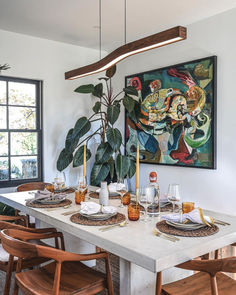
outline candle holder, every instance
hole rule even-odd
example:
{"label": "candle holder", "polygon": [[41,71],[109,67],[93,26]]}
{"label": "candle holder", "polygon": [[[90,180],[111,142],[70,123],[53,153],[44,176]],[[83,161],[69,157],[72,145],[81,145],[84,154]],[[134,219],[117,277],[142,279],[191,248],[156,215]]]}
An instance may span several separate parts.
{"label": "candle holder", "polygon": [[128,207],[128,219],[132,221],[136,221],[139,220],[140,216],[140,208],[138,204],[130,204]]}

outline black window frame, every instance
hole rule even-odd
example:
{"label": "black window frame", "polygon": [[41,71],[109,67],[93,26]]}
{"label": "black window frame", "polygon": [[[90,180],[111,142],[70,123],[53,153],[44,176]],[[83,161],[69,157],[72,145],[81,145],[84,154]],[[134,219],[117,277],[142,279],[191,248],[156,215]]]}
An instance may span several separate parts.
{"label": "black window frame", "polygon": [[[8,166],[8,180],[0,180],[0,188],[15,187],[21,184],[31,182],[38,182],[43,180],[43,136],[42,132],[43,128],[43,113],[42,115],[43,103],[42,93],[43,81],[39,80],[30,79],[6,76],[0,76],[0,81],[6,81],[6,104],[0,104],[2,106],[6,106],[7,108],[6,120],[7,120],[7,129],[0,129],[0,132],[8,132],[8,156],[0,156],[0,158],[7,157],[9,161]],[[38,173],[37,178],[17,179],[11,179],[10,171],[11,167],[10,141],[11,132],[28,132],[30,131],[34,132],[38,135],[37,138],[37,163],[38,169],[37,173]],[[32,107],[28,105],[9,105],[8,88],[9,90],[8,83],[10,82],[16,82],[23,83],[34,84],[36,88],[36,105],[34,106],[36,110],[36,129],[9,129],[9,111],[8,106],[25,107]]]}

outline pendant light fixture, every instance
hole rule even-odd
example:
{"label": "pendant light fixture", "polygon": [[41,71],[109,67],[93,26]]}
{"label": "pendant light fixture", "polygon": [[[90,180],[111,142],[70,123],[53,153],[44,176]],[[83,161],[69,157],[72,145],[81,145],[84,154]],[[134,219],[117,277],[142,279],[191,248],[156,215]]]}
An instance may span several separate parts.
{"label": "pendant light fixture", "polygon": [[[187,32],[186,28],[181,26],[177,26],[172,28],[152,35],[132,42],[126,44],[116,49],[105,57],[101,59],[101,0],[99,0],[99,8],[100,30],[99,34],[100,46],[100,61],[69,71],[65,73],[65,79],[75,79],[83,77],[104,71],[116,64],[122,60],[132,55],[160,47],[183,40],[187,38]],[[126,42],[126,0],[125,2],[125,44]]]}

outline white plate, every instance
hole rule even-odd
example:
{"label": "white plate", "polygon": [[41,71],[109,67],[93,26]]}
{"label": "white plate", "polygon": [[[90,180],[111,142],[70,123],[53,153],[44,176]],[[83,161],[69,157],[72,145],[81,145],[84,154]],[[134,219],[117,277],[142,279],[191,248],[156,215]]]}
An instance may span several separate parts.
{"label": "white plate", "polygon": [[52,197],[35,200],[33,201],[41,204],[58,204],[62,202],[66,199],[65,195],[61,196],[57,196],[56,198],[52,198]]}
{"label": "white plate", "polygon": [[86,219],[95,220],[106,220],[118,214],[116,213],[118,212],[109,214],[98,213],[90,215],[85,214],[81,213],[80,213],[82,216],[88,218]]}
{"label": "white plate", "polygon": [[167,224],[178,229],[187,230],[196,230],[204,227],[207,226],[203,224],[189,223],[188,224],[176,222],[166,221]]}

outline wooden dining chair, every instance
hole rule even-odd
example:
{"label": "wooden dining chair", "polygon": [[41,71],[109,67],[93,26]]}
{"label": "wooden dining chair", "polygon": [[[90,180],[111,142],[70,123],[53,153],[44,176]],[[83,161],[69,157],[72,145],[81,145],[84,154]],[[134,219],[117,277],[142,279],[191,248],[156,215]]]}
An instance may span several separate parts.
{"label": "wooden dining chair", "polygon": [[[15,285],[13,294],[17,295],[19,287],[26,295],[71,295],[90,295],[95,294],[103,290],[107,289],[109,295],[114,295],[108,254],[106,252],[102,252],[90,254],[75,254],[52,248],[39,245],[36,245],[26,242],[36,237],[42,235],[29,232],[25,232],[18,230],[8,229],[1,231],[1,235],[2,243],[5,250],[10,254],[11,260],[15,257],[18,257],[17,269],[15,277]],[[37,269],[21,272],[23,259],[31,259],[35,257],[42,257],[48,259],[52,259],[55,261]],[[106,275],[95,270],[80,262],[92,260],[96,259],[105,259],[106,265]]]}
{"label": "wooden dining chair", "polygon": [[[44,190],[46,185],[50,185],[52,183],[42,182],[32,182],[28,183],[25,183],[20,185],[16,188],[17,192],[21,192],[35,190]],[[26,215],[28,219],[29,226],[33,228],[35,227],[35,222],[30,222],[30,218],[29,215]],[[17,210],[15,210],[17,216],[19,213],[19,211]]]}
{"label": "wooden dining chair", "polygon": [[[0,230],[7,229],[17,229],[22,231],[34,233],[45,234],[45,238],[54,238],[55,242],[55,247],[58,249],[65,249],[64,243],[64,239],[62,233],[60,233],[54,228],[33,229],[11,223],[9,222],[15,222],[22,218],[22,222],[27,222],[26,216],[4,216],[0,215]],[[17,263],[17,258],[13,259],[9,257],[9,255],[3,248],[0,242],[0,270],[6,273],[6,276],[4,290],[4,295],[8,295],[10,291],[11,278],[12,274],[16,269]],[[22,269],[31,268],[35,266],[48,261],[48,259],[38,257],[31,259],[24,259],[22,262]],[[42,245],[47,245],[41,241],[42,237],[40,235],[40,240],[36,237],[31,243],[36,243]]]}
{"label": "wooden dining chair", "polygon": [[46,185],[50,185],[52,183],[42,182],[33,182],[29,183],[26,183],[22,184],[17,187],[17,192],[29,191],[34,190],[44,190]]}
{"label": "wooden dining chair", "polygon": [[161,285],[161,272],[157,273],[156,288],[156,295],[222,295],[236,295],[236,281],[221,272],[236,273],[236,257],[229,257],[229,258],[209,260],[192,260],[177,266],[179,268],[196,271],[198,272],[193,275],[188,277],[172,283]]}

